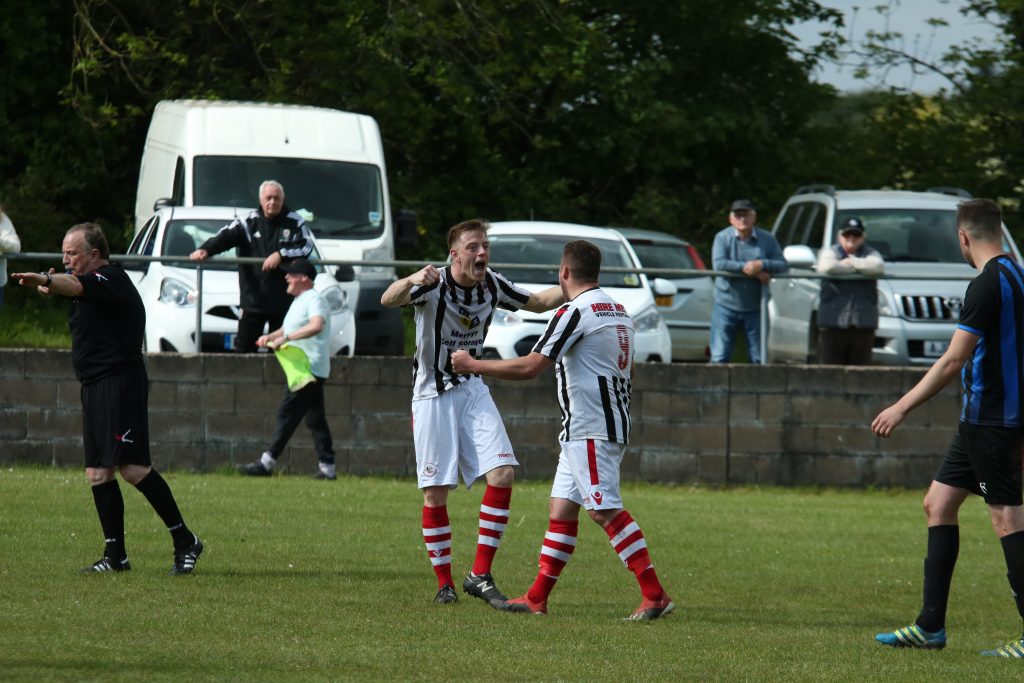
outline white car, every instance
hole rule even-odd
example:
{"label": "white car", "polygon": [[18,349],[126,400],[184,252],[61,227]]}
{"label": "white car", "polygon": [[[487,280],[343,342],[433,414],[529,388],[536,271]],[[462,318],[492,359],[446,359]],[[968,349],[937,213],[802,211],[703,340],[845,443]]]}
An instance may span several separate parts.
{"label": "white car", "polygon": [[[126,261],[122,264],[138,289],[146,309],[145,349],[149,352],[195,352],[197,290],[196,264],[188,262],[187,256],[207,239],[239,216],[245,216],[249,210],[229,207],[168,207],[160,209],[148,220],[134,238],[127,255],[182,256],[182,263]],[[202,280],[202,351],[232,351],[240,317],[238,265],[222,262],[226,258],[236,257],[235,250],[231,249],[204,262]],[[314,250],[311,256],[318,273],[313,286],[326,298],[331,314],[330,354],[352,356],[355,348],[354,304],[358,300],[359,286],[352,276],[351,268],[341,267],[337,269],[316,264],[320,252],[314,240]]]}
{"label": "white car", "polygon": [[[610,267],[639,268],[639,261],[629,244],[621,234],[612,229],[564,223],[533,221],[493,223],[488,235],[491,247],[490,260],[498,271],[515,283],[532,292],[540,291],[558,283],[557,269],[566,243],[573,240],[584,239],[598,246],[602,253],[601,287],[613,298],[625,306],[631,317],[635,328],[635,359],[639,362],[672,362],[672,344],[669,329],[657,310],[651,286],[643,273],[612,273],[605,270]],[[528,354],[544,331],[553,312],[537,314],[525,310],[511,311],[497,309],[484,342],[483,357],[508,359]],[[653,288],[662,296],[673,296],[676,287],[666,280],[656,279]],[[550,269],[541,270],[509,268],[507,264],[551,265]]]}

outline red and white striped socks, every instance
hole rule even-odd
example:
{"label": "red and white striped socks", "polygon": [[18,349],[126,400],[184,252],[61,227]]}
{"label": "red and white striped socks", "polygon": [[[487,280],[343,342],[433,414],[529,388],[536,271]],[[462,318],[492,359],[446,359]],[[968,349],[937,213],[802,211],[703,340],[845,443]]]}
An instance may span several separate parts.
{"label": "red and white striped socks", "polygon": [[539,558],[539,570],[534,582],[526,595],[530,601],[536,603],[544,603],[553,589],[562,571],[575,549],[577,540],[579,524],[578,520],[563,520],[549,519],[549,530],[545,534]]}
{"label": "red and white striped socks", "polygon": [[424,506],[422,514],[422,527],[424,539],[430,560],[438,580],[438,589],[442,588],[446,585],[454,585],[451,570],[451,530],[446,506],[434,507],[428,507]]}
{"label": "red and white striped socks", "polygon": [[478,575],[490,573],[493,560],[508,522],[512,488],[504,488],[488,485],[485,492],[481,503],[479,517],[479,531],[477,548],[472,570],[473,574]]}
{"label": "red and white striped socks", "polygon": [[644,598],[651,600],[661,600],[664,596],[664,591],[658,579],[649,555],[645,538],[638,525],[626,510],[622,510],[605,529],[612,547],[624,563],[636,576]]}

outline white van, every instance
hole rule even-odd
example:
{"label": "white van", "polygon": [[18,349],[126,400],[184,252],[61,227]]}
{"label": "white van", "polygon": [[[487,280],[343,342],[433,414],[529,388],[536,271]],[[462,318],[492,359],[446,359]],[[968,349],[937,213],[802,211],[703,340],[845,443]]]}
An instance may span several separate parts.
{"label": "white van", "polygon": [[[395,240],[415,240],[415,215],[402,211],[396,221],[391,212],[381,136],[376,121],[369,116],[317,107],[245,102],[193,100],[169,100],[158,103],[153,114],[142,155],[135,209],[135,231],[139,230],[155,210],[163,206],[212,206],[257,207],[259,183],[272,178],[285,187],[287,207],[302,214],[319,242],[325,260],[393,261]],[[396,279],[393,267],[357,266],[355,270],[361,290],[356,308],[357,354],[401,355],[404,351],[404,335],[400,310],[381,307],[380,298],[385,288]]]}

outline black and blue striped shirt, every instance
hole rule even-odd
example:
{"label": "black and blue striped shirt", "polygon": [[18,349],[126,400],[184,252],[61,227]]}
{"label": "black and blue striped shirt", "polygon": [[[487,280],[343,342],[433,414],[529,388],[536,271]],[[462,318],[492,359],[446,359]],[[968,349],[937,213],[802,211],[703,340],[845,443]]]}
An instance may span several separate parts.
{"label": "black and blue striped shirt", "polygon": [[963,399],[961,421],[970,424],[1009,428],[1022,426],[1021,407],[1021,393],[1024,388],[1024,275],[1024,269],[1007,255],[1001,255],[988,261],[979,275],[968,287],[958,328],[980,337],[973,353],[962,370]]}

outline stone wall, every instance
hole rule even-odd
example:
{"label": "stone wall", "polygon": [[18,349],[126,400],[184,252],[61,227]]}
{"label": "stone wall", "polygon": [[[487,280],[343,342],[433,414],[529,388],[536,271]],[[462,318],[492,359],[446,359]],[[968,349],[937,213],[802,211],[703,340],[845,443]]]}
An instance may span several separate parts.
{"label": "stone wall", "polygon": [[[954,385],[915,412],[888,441],[871,435],[870,419],[921,378],[923,370],[907,368],[850,368],[811,366],[730,366],[640,364],[634,379],[632,440],[623,465],[623,479],[682,483],[921,487],[928,483],[955,429],[959,408],[959,392]],[[256,459],[273,431],[274,413],[284,391],[283,375],[271,355],[157,354],[149,356],[151,443],[156,467],[209,471]],[[360,357],[334,360],[325,396],[340,473],[414,476],[415,464],[410,422],[411,362],[408,358]],[[26,462],[81,466],[81,424],[79,390],[67,351],[0,349],[0,464]],[[560,426],[552,372],[527,382],[489,382],[522,466],[519,477],[546,479],[551,477],[558,457],[556,439]],[[316,460],[308,430],[300,425],[279,465],[282,471],[313,473]]]}

